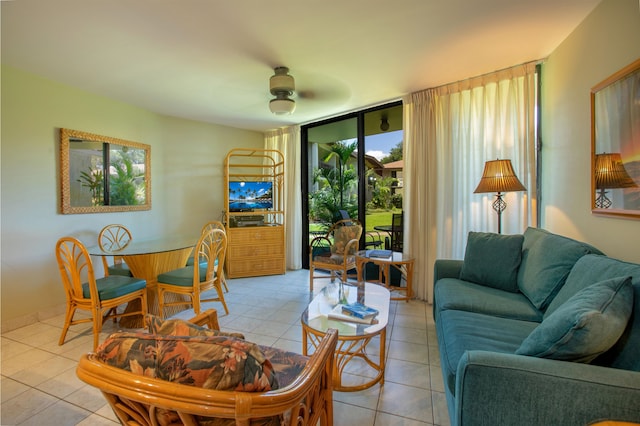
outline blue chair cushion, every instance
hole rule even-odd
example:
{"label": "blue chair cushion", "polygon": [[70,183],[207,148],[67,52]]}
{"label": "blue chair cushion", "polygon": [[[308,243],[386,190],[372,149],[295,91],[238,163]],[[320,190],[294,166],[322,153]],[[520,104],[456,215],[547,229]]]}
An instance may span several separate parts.
{"label": "blue chair cushion", "polygon": [[633,303],[633,290],[630,277],[618,277],[602,281],[581,290],[570,298],[541,322],[522,343],[515,354],[577,362],[589,362],[614,345],[623,333],[631,314]]}
{"label": "blue chair cushion", "polygon": [[[164,273],[160,274],[157,279],[159,283],[163,283],[170,284],[178,286],[191,287],[193,284],[193,276],[194,266],[187,266],[182,268],[177,269]],[[206,274],[206,266],[203,267],[201,263],[200,268],[200,281],[204,281]]]}
{"label": "blue chair cushion", "polygon": [[123,263],[111,265],[108,268],[109,275],[117,275],[129,277],[132,277],[133,275],[127,264],[123,262]]}
{"label": "blue chair cushion", "polygon": [[[146,280],[132,277],[128,277],[117,275],[96,279],[98,294],[100,300],[108,300],[123,296],[142,289],[146,288]],[[82,284],[83,290],[83,297],[90,298],[90,292],[88,283]]]}

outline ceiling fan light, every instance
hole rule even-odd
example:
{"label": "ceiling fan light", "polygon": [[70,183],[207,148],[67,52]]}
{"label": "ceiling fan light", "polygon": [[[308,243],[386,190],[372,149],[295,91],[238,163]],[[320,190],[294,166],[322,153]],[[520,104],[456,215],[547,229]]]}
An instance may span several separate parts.
{"label": "ceiling fan light", "polygon": [[295,103],[292,99],[286,98],[277,98],[271,100],[269,104],[270,111],[276,115],[280,115],[291,114],[295,109]]}
{"label": "ceiling fan light", "polygon": [[288,74],[289,69],[286,67],[278,67],[274,69],[275,73],[270,79],[270,90],[271,94],[275,95],[281,92],[286,92],[290,97],[295,90],[295,81],[293,77]]}

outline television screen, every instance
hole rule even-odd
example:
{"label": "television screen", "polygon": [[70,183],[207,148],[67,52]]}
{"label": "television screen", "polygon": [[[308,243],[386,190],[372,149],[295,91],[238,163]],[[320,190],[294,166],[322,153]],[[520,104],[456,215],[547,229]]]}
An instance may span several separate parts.
{"label": "television screen", "polygon": [[252,181],[245,181],[241,182],[229,182],[229,211],[238,211],[260,209],[269,209],[273,208],[273,199],[272,182]]}

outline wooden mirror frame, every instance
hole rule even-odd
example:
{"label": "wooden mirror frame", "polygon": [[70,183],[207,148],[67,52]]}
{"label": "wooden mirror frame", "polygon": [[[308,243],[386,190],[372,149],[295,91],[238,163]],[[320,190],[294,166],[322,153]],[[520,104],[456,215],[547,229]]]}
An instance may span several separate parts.
{"label": "wooden mirror frame", "polygon": [[[640,218],[640,132],[636,129],[640,129],[640,58],[591,88],[591,208],[593,214],[606,216]],[[605,194],[613,194],[609,198]]]}
{"label": "wooden mirror frame", "polygon": [[[61,214],[124,212],[150,210],[151,208],[151,149],[150,145],[74,130],[61,128],[60,133],[60,177],[61,199]],[[70,142],[76,140],[121,146],[135,149],[144,150],[144,170],[142,176],[145,186],[144,202],[139,204],[121,205],[72,205],[71,174],[72,169],[70,150]]]}

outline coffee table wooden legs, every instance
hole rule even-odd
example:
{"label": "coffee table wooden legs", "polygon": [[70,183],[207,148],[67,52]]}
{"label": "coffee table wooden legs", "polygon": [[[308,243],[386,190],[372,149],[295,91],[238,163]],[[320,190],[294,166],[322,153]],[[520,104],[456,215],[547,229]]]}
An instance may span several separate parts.
{"label": "coffee table wooden legs", "polygon": [[[360,391],[371,387],[377,383],[384,384],[386,336],[386,326],[377,332],[369,335],[361,336],[339,336],[337,346],[334,355],[333,387],[335,391],[348,392]],[[342,378],[345,368],[350,361],[358,358],[364,360],[375,373],[375,377],[363,383],[355,385],[343,385]],[[303,324],[302,343],[303,354],[308,355],[309,342],[315,351],[318,345],[324,336],[324,333],[315,330],[308,327]],[[371,358],[367,352],[367,347],[371,341],[375,336],[380,336],[380,344],[379,357],[376,357],[377,361]]]}

